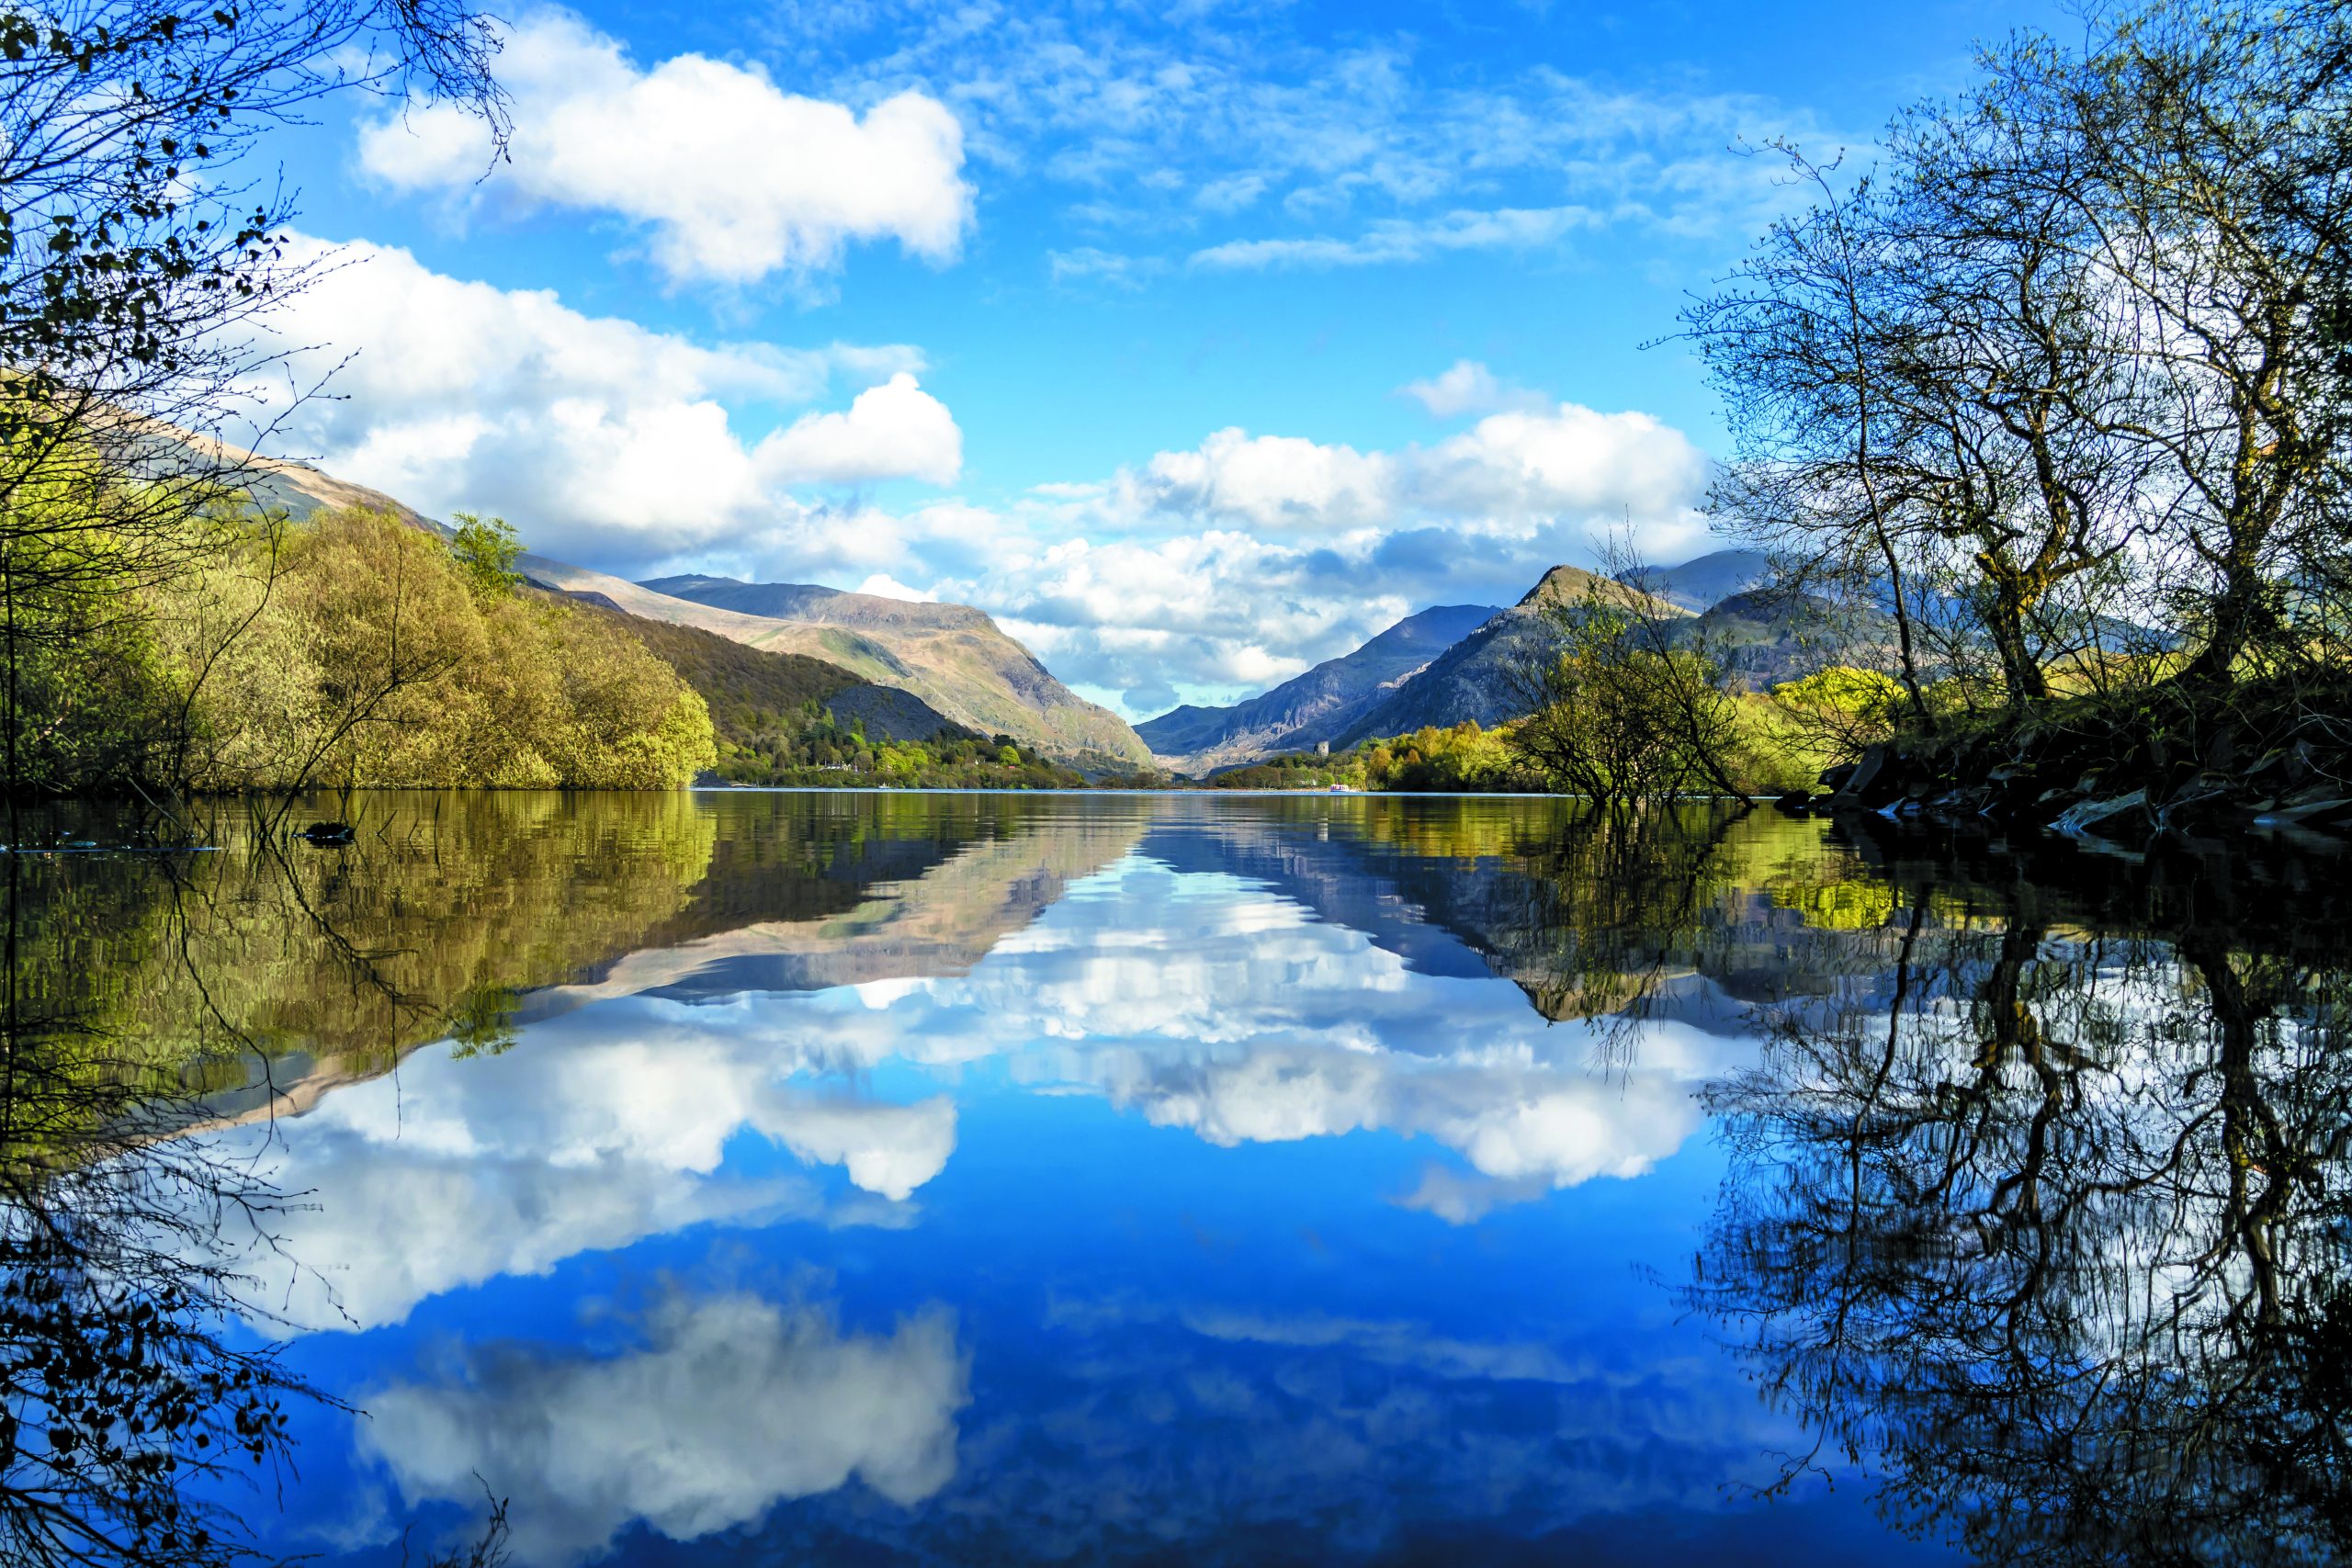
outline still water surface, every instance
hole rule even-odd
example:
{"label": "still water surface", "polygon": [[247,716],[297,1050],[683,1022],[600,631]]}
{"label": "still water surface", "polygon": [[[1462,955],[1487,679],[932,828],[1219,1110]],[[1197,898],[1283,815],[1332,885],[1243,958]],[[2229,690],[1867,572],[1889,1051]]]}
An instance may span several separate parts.
{"label": "still water surface", "polygon": [[477,1529],[486,1487],[505,1499],[518,1563],[1023,1562],[2332,1561],[2346,1530],[2347,1115],[2336,868],[2290,853],[2268,869],[1895,837],[1765,814],[1629,833],[1544,800],[725,793],[688,796],[385,795],[346,803],[356,841],[269,853],[232,817],[209,855],[63,855],[19,868],[28,953],[182,1055],[203,1112],[182,1138],[301,1198],[259,1221],[215,1215],[238,1262],[239,1334],[337,1402],[289,1404],[299,1472],[235,1500],[272,1552],[374,1565]]}

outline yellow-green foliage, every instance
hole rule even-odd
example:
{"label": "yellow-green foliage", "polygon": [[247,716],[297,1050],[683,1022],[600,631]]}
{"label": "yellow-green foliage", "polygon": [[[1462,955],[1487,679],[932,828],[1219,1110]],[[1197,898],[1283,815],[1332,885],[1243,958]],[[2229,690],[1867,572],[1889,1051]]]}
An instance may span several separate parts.
{"label": "yellow-green foliage", "polygon": [[1796,718],[1773,695],[1748,694],[1737,697],[1735,716],[1740,742],[1735,773],[1751,794],[1767,795],[1814,787],[1822,770],[1845,759],[1838,747],[1826,742],[1818,730]]}
{"label": "yellow-green foliage", "polygon": [[1487,731],[1473,719],[1447,728],[1425,727],[1410,734],[1376,742],[1361,754],[1366,786],[1383,790],[1422,791],[1485,790],[1510,786],[1522,774],[1503,729]]}
{"label": "yellow-green foliage", "polygon": [[1781,683],[1766,695],[1752,694],[1742,699],[1740,717],[1754,784],[1759,792],[1813,787],[1822,770],[1853,759],[1862,748],[1888,737],[1905,700],[1901,684],[1883,672],[1852,666],[1833,666],[1795,681]]}
{"label": "yellow-green foliage", "polygon": [[[170,704],[171,681],[144,603],[154,584],[174,581],[218,538],[216,518],[153,505],[143,514],[139,493],[90,479],[88,454],[71,443],[62,452],[16,474],[0,506],[0,534],[6,534],[6,665],[0,682],[14,682],[8,773],[23,794],[60,794],[90,778],[134,774],[152,749]],[[12,466],[30,459],[0,442],[0,455]]]}
{"label": "yellow-green foliage", "polygon": [[479,1041],[503,1026],[516,992],[575,980],[618,955],[655,942],[685,913],[710,867],[718,829],[711,814],[685,794],[567,795],[532,791],[483,797],[418,794],[349,802],[363,829],[351,843],[326,851],[286,843],[235,804],[199,807],[203,833],[221,852],[184,857],[24,858],[15,907],[25,1016],[72,1021],[55,1047],[79,1042],[122,1071],[136,1066],[186,1087],[225,1088],[254,1069],[254,1055],[301,1050],[342,1071],[389,1065],[403,1048],[454,1033]]}
{"label": "yellow-green foliage", "polygon": [[1895,890],[1887,883],[1860,877],[1825,882],[1774,882],[1768,889],[1775,905],[1803,913],[1809,927],[1838,931],[1871,930],[1887,924],[1899,907]]}
{"label": "yellow-green foliage", "polygon": [[1775,687],[1773,694],[1787,705],[1813,710],[1831,710],[1845,715],[1891,719],[1902,699],[1902,687],[1894,678],[1881,671],[1841,664]]}
{"label": "yellow-green foliage", "polygon": [[1408,792],[1483,792],[1538,790],[1543,786],[1521,768],[1509,745],[1510,725],[1488,730],[1473,719],[1449,727],[1425,727],[1409,734],[1364,741],[1349,750],[1326,757],[1305,753],[1285,754],[1217,774],[1210,781],[1215,787],[1257,789],[1318,789],[1336,784],[1363,790]]}
{"label": "yellow-green foliage", "polygon": [[322,785],[660,788],[682,786],[716,759],[710,719],[700,695],[620,627],[553,601],[519,595],[495,575],[468,569],[440,538],[379,513],[350,508],[323,514],[300,529],[259,528],[234,550],[158,598],[155,621],[186,713],[172,756],[155,771],[199,791]]}

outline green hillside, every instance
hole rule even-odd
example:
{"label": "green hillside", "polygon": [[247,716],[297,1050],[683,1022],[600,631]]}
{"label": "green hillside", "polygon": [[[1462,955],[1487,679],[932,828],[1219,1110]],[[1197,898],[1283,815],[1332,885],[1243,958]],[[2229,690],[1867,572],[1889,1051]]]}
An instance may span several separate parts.
{"label": "green hillside", "polygon": [[719,757],[712,772],[724,782],[758,785],[892,784],[931,787],[1077,787],[1084,779],[1006,735],[986,736],[948,719],[909,692],[874,683],[825,660],[799,654],[764,650],[695,626],[639,617],[575,598],[579,609],[633,637],[702,695],[711,716]]}
{"label": "green hillside", "polygon": [[701,693],[711,713],[714,728],[722,741],[740,740],[777,726],[785,716],[806,712],[849,689],[865,684],[859,677],[833,664],[804,655],[762,650],[700,628],[631,616],[621,611],[582,604],[583,612],[600,616],[626,629]]}

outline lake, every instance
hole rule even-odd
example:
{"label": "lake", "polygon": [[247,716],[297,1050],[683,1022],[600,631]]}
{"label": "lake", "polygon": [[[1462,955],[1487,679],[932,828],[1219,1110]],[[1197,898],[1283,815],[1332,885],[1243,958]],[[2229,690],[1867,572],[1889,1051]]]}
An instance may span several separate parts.
{"label": "lake", "polygon": [[[14,1150],[162,1114],[62,1171],[16,1182],[13,1300],[48,1301],[30,1211],[106,1241],[94,1296],[226,1314],[212,1349],[286,1382],[267,1455],[174,1483],[273,1555],[387,1564],[476,1541],[495,1497],[515,1563],[1870,1562],[2335,1560],[2352,1524],[2345,1451],[2352,1413],[2352,1056],[2346,1055],[2343,863],[2310,843],[2150,857],[1702,808],[1635,828],[1542,798],[725,792],[672,795],[368,795],[305,808],[354,823],[349,844],[294,842],[224,806],[183,852],[103,809],[30,818],[8,863],[11,1060],[67,1066],[9,1080]],[[62,1473],[31,1436],[0,1452],[17,1494]],[[71,1399],[83,1361],[46,1361],[39,1399]],[[24,1408],[31,1333],[0,1337]]]}

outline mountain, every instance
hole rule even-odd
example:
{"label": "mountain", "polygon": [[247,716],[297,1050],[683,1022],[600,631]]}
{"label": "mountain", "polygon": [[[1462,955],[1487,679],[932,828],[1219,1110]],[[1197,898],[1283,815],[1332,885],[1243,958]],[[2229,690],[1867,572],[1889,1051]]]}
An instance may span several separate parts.
{"label": "mountain", "polygon": [[1770,581],[1770,559],[1760,550],[1731,547],[1704,555],[1673,567],[1639,569],[1621,576],[1654,595],[1693,614],[1705,612],[1727,598],[1754,592]]}
{"label": "mountain", "polygon": [[733,579],[692,574],[642,581],[639,587],[714,607],[770,619],[802,621],[856,627],[932,631],[995,631],[994,624],[984,612],[964,604],[912,602],[807,584],[748,583]]}
{"label": "mountain", "polygon": [[1136,727],[1136,731],[1163,764],[1191,772],[1241,763],[1339,739],[1354,718],[1382,700],[1393,689],[1499,612],[1488,605],[1434,606],[1401,621],[1351,652],[1327,661],[1255,698],[1225,707],[1181,706]]}
{"label": "mountain", "polygon": [[801,655],[763,650],[691,626],[629,616],[597,595],[569,596],[597,613],[624,620],[629,631],[706,698],[718,740],[741,745],[773,728],[777,717],[815,701],[842,730],[862,724],[865,734],[876,740],[927,741],[943,733],[968,733],[909,692],[864,681],[840,666]]}
{"label": "mountain", "polygon": [[685,575],[634,584],[566,568],[573,580],[556,586],[607,592],[628,613],[695,625],[773,651],[796,651],[830,661],[876,682],[910,691],[953,721],[986,735],[1004,734],[1059,761],[1085,766],[1127,767],[1149,761],[1149,749],[1118,716],[1076,696],[981,610],[963,605],[912,603],[809,585],[746,583],[723,578]]}
{"label": "mountain", "polygon": [[[806,585],[749,584],[710,577],[670,578],[648,587],[537,554],[525,554],[517,565],[531,584],[644,621],[695,627],[758,649],[820,660],[845,671],[840,718],[865,718],[870,733],[908,731],[938,718],[985,735],[1004,735],[1053,759],[1082,767],[1126,769],[1149,762],[1149,750],[1122,718],[1069,693],[1021,643],[1004,634],[983,611],[965,605],[914,604]],[[344,481],[308,465],[233,455],[247,465],[242,478],[254,503],[300,520],[322,509],[351,505],[388,511],[414,525],[447,534],[447,527],[384,493]],[[171,431],[168,439],[207,459],[216,459],[216,447],[204,438]],[[896,689],[912,701],[849,693],[852,684]]]}
{"label": "mountain", "polygon": [[1487,727],[1521,716],[1525,710],[1516,675],[1517,668],[1557,641],[1547,610],[1552,604],[1574,604],[1594,592],[1605,593],[1615,603],[1668,619],[1692,619],[1690,611],[1573,566],[1555,566],[1517,604],[1492,616],[1369,708],[1332,739],[1334,750],[1367,739],[1404,734],[1427,726],[1449,727],[1467,719]]}
{"label": "mountain", "polygon": [[1161,763],[1196,773],[1305,750],[1328,740],[1336,750],[1359,741],[1473,719],[1488,727],[1521,716],[1515,666],[1554,639],[1542,606],[1550,602],[1576,602],[1597,589],[1634,595],[1629,604],[1690,629],[1723,627],[1740,674],[1786,679],[1793,643],[1786,614],[1757,592],[1770,579],[1769,558],[1759,550],[1734,548],[1715,551],[1673,567],[1641,570],[1632,590],[1576,567],[1557,566],[1510,610],[1453,605],[1421,612],[1342,658],[1327,662],[1253,699],[1224,707],[1182,706],[1136,727]]}

